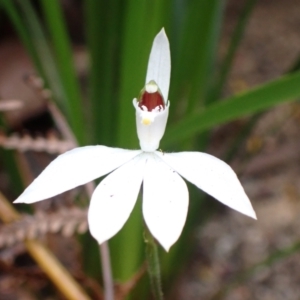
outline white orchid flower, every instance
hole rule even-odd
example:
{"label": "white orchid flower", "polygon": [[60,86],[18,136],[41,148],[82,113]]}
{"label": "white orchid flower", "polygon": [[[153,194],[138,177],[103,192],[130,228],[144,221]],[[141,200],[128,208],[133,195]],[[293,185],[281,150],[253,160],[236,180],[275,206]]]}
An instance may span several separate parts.
{"label": "white orchid flower", "polygon": [[31,184],[14,203],[31,203],[49,198],[81,185],[85,184],[97,178],[110,173],[107,177],[102,180],[93,193],[88,214],[89,231],[100,244],[114,236],[123,226],[129,217],[135,204],[143,182],[143,215],[147,226],[151,233],[167,251],[179,238],[186,220],[189,200],[189,196],[186,184],[182,177],[189,181],[224,204],[252,218],[257,218],[249,200],[234,171],[224,162],[208,154],[197,152],[163,153],[157,150],[166,126],[169,108],[168,94],[171,69],[169,43],[165,33],[162,29],[154,40],[149,60],[145,87],[142,91],[139,100],[134,99],[133,104],[136,110],[136,120],[138,137],[140,142],[141,150],[128,150],[103,146],[89,146],[76,148],[57,157]]}

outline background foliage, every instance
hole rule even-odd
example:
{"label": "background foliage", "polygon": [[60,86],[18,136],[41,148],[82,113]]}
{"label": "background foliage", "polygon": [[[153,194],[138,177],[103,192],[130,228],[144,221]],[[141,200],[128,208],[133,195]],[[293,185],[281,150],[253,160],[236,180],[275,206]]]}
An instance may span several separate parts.
{"label": "background foliage", "polygon": [[[132,149],[138,148],[132,99],[137,96],[144,84],[148,58],[153,38],[163,26],[170,40],[172,61],[172,69],[170,95],[171,107],[167,130],[161,146],[164,151],[190,150],[205,151],[208,145],[212,129],[221,124],[246,116],[251,116],[246,120],[243,128],[251,128],[256,121],[256,114],[283,102],[296,100],[300,95],[300,74],[296,60],[292,71],[261,85],[234,95],[226,95],[222,92],[249,19],[257,1],[253,0],[243,1],[243,7],[239,16],[225,54],[220,58],[218,50],[226,1],[220,0],[177,0],[155,1],[116,0],[110,1],[95,0],[75,1],[81,8],[84,45],[88,54],[88,75],[84,83],[80,82],[75,70],[72,51],[73,41],[69,34],[62,0],[42,0],[38,1],[22,0],[1,0],[1,15],[8,18],[31,58],[38,74],[45,80],[46,87],[51,90],[54,101],[63,113],[79,145],[100,144]],[[118,235],[109,241],[114,278],[121,281],[129,280],[143,264],[145,247],[142,234],[143,228],[140,203],[138,203],[127,224]],[[166,290],[170,290],[181,270],[189,260],[189,256],[193,248],[193,235],[197,227],[209,217],[214,207],[208,206],[204,195],[192,190],[188,220],[181,238],[168,254],[161,251],[163,279]],[[86,273],[99,279],[98,252],[96,244],[88,234],[81,239]],[[138,299],[147,293],[147,283],[138,284],[131,297]],[[236,151],[236,142],[227,151]],[[245,134],[238,143],[246,139]]]}

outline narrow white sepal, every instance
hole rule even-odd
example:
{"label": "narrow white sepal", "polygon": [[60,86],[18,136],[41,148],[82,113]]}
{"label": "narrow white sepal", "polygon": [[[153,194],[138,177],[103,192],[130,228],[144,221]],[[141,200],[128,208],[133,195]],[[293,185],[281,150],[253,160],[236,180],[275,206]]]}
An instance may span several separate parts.
{"label": "narrow white sepal", "polygon": [[188,192],[187,187],[183,179],[171,168],[160,159],[155,153],[150,153],[148,158],[145,170],[143,188],[143,213],[145,221],[151,233],[158,241],[162,245],[166,251],[177,241],[181,233],[186,220],[188,208]]}
{"label": "narrow white sepal", "polygon": [[87,146],[85,147],[76,148],[59,156],[47,166],[45,170],[30,184],[14,203],[31,203],[49,198],[91,181],[112,171],[141,153],[140,149],[135,151],[116,148],[112,148],[104,146]]}
{"label": "narrow white sepal", "polygon": [[156,82],[163,95],[165,103],[167,102],[168,98],[169,87],[170,81],[171,63],[169,42],[165,32],[164,27],[156,36],[153,43],[149,59],[146,80],[146,85],[149,81],[153,80]]}
{"label": "narrow white sepal", "polygon": [[[136,110],[136,120],[137,132],[140,144],[141,149],[146,152],[152,152],[158,149],[160,141],[164,134],[168,118],[169,108],[170,104],[169,100],[166,104],[165,108],[157,111],[153,110],[150,112],[142,110],[138,105],[137,99],[133,99],[133,104]],[[146,118],[148,118],[152,121],[148,124],[144,124],[146,123],[142,121]]]}
{"label": "narrow white sepal", "polygon": [[256,214],[242,186],[235,173],[229,165],[215,157],[205,153],[195,152],[165,153],[163,155],[159,152],[156,152],[161,158],[164,161],[186,179],[224,204],[246,215],[256,219]]}
{"label": "narrow white sepal", "polygon": [[134,207],[140,188],[143,177],[143,173],[145,164],[144,154],[140,154],[127,163],[116,170],[103,179],[94,192],[89,206],[88,217],[89,228],[92,235],[98,242],[100,244],[114,236],[123,226],[129,217]]}

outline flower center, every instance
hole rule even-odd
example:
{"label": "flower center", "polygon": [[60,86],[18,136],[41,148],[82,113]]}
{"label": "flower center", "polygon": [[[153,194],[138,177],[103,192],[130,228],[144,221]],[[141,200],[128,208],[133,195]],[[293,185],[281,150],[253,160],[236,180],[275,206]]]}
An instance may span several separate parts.
{"label": "flower center", "polygon": [[158,107],[164,108],[165,106],[163,97],[160,92],[158,86],[154,80],[151,80],[150,82],[146,84],[145,88],[143,89],[139,98],[139,104],[138,104],[140,108],[146,107],[149,112]]}

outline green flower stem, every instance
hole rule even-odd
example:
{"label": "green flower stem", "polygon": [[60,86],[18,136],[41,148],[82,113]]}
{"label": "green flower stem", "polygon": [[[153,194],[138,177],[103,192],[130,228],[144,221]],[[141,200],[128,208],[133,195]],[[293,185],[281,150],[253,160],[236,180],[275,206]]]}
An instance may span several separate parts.
{"label": "green flower stem", "polygon": [[145,233],[146,253],[147,267],[149,276],[150,278],[150,284],[154,298],[154,299],[158,300],[162,300],[163,299],[163,295],[161,285],[161,280],[160,267],[158,255],[158,249],[155,241],[148,229],[145,229]]}

